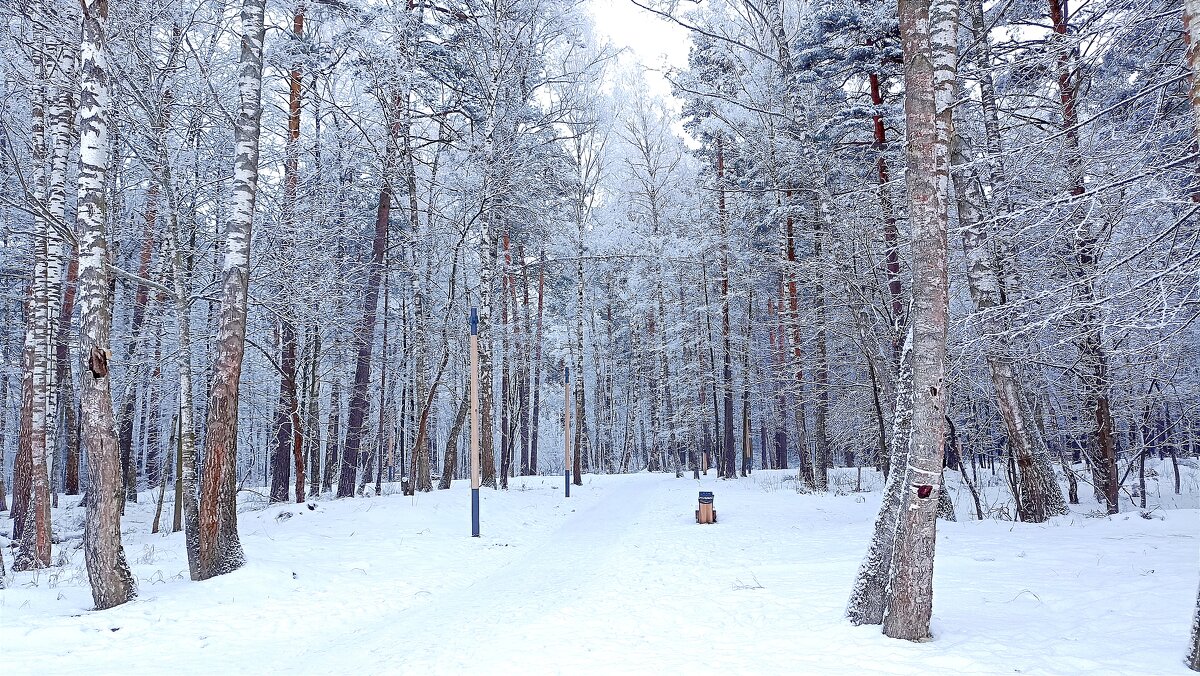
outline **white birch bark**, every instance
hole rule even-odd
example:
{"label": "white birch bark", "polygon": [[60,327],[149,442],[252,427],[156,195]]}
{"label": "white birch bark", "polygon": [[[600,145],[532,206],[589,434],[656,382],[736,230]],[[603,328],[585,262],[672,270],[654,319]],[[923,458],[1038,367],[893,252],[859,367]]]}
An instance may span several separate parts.
{"label": "white birch bark", "polygon": [[79,237],[80,336],[83,359],[81,374],[81,423],[90,479],[84,537],[85,561],[97,610],[122,604],[137,596],[136,584],[125,560],[120,531],[122,479],[117,439],[113,426],[113,407],[108,373],[109,339],[112,319],[105,220],[107,205],[105,197],[109,152],[109,73],[104,43],[108,9],[107,0],[83,0],[83,28],[80,112],[81,124],[77,219]]}
{"label": "white birch bark", "polygon": [[940,498],[945,437],[946,393],[946,343],[949,308],[947,257],[950,146],[955,85],[958,0],[901,0],[898,8],[905,63],[905,92],[908,211],[913,232],[912,391],[912,420],[907,467],[895,467],[892,472],[905,474],[891,571],[888,603],[883,622],[883,632],[894,639],[923,640],[929,638],[937,509]]}
{"label": "white birch bark", "polygon": [[241,47],[238,72],[239,108],[234,130],[235,146],[231,214],[226,227],[222,268],[221,309],[208,411],[205,464],[199,514],[199,575],[203,579],[233,571],[245,563],[237,528],[236,507],[236,464],[238,424],[238,396],[246,329],[249,257],[258,176],[265,0],[243,0],[241,11]]}
{"label": "white birch bark", "polygon": [[[1194,115],[1198,139],[1200,139],[1200,0],[1184,0],[1184,10],[1183,19],[1187,49],[1186,57],[1191,74],[1189,98]],[[1200,591],[1198,591],[1195,611],[1193,615],[1193,619],[1187,664],[1190,669],[1200,672]]]}
{"label": "white birch bark", "polygon": [[[45,423],[47,473],[52,493],[57,492],[60,482],[55,480],[54,457],[58,446],[54,416],[58,409],[57,357],[56,340],[63,291],[64,239],[61,234],[66,222],[68,162],[73,139],[73,126],[75,114],[72,97],[75,78],[78,46],[66,40],[56,40],[51,43],[50,53],[54,59],[50,93],[47,103],[46,114],[49,136],[49,175],[47,199],[47,213],[51,222],[46,230],[46,296],[49,302],[46,319],[45,372],[46,386]],[[67,35],[73,35],[74,31],[63,31]],[[55,223],[64,225],[55,228]]]}
{"label": "white birch bark", "polygon": [[890,443],[890,470],[884,488],[883,499],[866,556],[860,566],[846,611],[847,618],[855,625],[882,623],[887,605],[888,582],[895,545],[898,519],[904,491],[912,416],[912,348],[913,332],[911,324],[900,352],[900,360],[895,389],[896,399]]}
{"label": "white birch bark", "polygon": [[[32,357],[28,362],[32,396],[29,402],[30,436],[30,490],[13,566],[14,571],[46,567],[51,564],[50,487],[50,466],[53,453],[50,409],[54,346],[53,324],[57,314],[54,298],[61,273],[61,222],[53,224],[46,213],[34,212],[32,301],[26,327],[25,348]],[[43,29],[35,31],[32,59],[34,81],[31,112],[32,123],[33,197],[45,210],[49,202],[49,175],[47,168],[50,141],[46,127],[49,92],[47,68],[53,68],[48,52],[49,39],[42,34],[50,19],[38,4],[35,23]]]}
{"label": "white birch bark", "polygon": [[1036,427],[1030,406],[1019,377],[1019,369],[1003,313],[1004,297],[999,263],[989,246],[990,233],[980,209],[984,196],[980,183],[970,164],[970,158],[963,139],[955,136],[951,157],[958,168],[953,174],[957,209],[966,259],[969,290],[975,305],[985,345],[985,354],[997,400],[998,409],[1005,424],[1010,452],[1016,457],[1019,473],[1019,486],[1013,486],[1019,517],[1025,521],[1040,523],[1069,511],[1054,472],[1044,440]]}

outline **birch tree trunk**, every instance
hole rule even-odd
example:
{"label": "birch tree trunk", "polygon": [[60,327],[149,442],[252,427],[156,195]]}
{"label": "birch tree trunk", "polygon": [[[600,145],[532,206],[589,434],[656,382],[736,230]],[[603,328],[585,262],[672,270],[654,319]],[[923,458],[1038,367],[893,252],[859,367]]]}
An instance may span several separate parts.
{"label": "birch tree trunk", "polygon": [[137,596],[136,584],[127,565],[121,540],[120,513],[122,485],[118,444],[113,429],[113,413],[108,366],[110,329],[112,319],[107,266],[108,252],[105,232],[106,182],[109,154],[108,130],[110,97],[108,64],[104,42],[108,8],[107,0],[82,0],[83,28],[80,114],[81,134],[78,186],[77,226],[80,237],[79,273],[81,329],[80,336],[83,359],[81,374],[81,418],[90,482],[86,512],[84,540],[85,560],[96,609],[107,609],[124,603]]}
{"label": "birch tree trunk", "polygon": [[31,477],[32,411],[33,390],[32,385],[34,344],[32,340],[33,324],[31,319],[32,285],[30,285],[25,305],[26,327],[25,336],[20,358],[21,367],[20,390],[20,413],[18,423],[18,433],[17,452],[14,462],[13,473],[13,499],[10,514],[13,524],[12,539],[19,542],[27,528],[27,516],[31,507],[30,492]]}
{"label": "birch tree trunk", "polygon": [[542,362],[542,341],[545,283],[545,254],[543,250],[539,255],[538,289],[537,296],[537,314],[533,353],[533,384],[530,439],[530,466],[531,474],[535,475],[539,474],[538,465],[538,447],[540,416],[540,393]]}
{"label": "birch tree trunk", "polygon": [[908,461],[909,444],[912,416],[912,326],[902,345],[895,390],[896,400],[891,437],[889,466],[893,469],[887,475],[881,507],[874,526],[873,536],[866,555],[860,566],[846,611],[847,616],[854,625],[882,624],[888,601],[889,574],[894,553],[898,519],[905,486],[905,467]]}
{"label": "birch tree trunk", "polygon": [[479,437],[481,485],[493,488],[497,487],[496,478],[493,419],[494,407],[493,360],[491,321],[494,270],[496,263],[496,244],[489,214],[481,225],[479,290],[480,304],[478,310],[478,339],[480,431]]}
{"label": "birch tree trunk", "polygon": [[1018,515],[1022,521],[1040,523],[1069,511],[1055,476],[1048,450],[1033,420],[1033,414],[1019,377],[1018,364],[1012,349],[1009,328],[1004,321],[1004,297],[998,263],[989,246],[989,231],[983,220],[980,208],[984,201],[984,195],[978,179],[971,167],[964,140],[955,135],[952,150],[952,162],[958,169],[953,174],[957,208],[967,263],[967,274],[970,294],[974,302],[984,338],[986,358],[997,400],[997,407],[1004,422],[1010,451],[1016,458],[1020,473],[1019,486],[1013,486]]}
{"label": "birch tree trunk", "polygon": [[[60,448],[56,422],[64,376],[70,377],[70,369],[59,365],[60,359],[66,362],[68,354],[64,344],[69,332],[74,300],[74,287],[70,285],[64,298],[61,276],[63,261],[70,260],[66,283],[73,286],[77,272],[76,256],[72,250],[64,260],[63,239],[58,229],[51,223],[47,235],[47,296],[51,302],[47,338],[54,342],[47,345],[47,387],[46,424],[47,472],[53,505],[57,507],[57,492],[62,487],[57,478],[63,471],[55,467],[55,457]],[[66,225],[66,198],[69,158],[74,138],[73,130],[76,111],[73,102],[77,74],[76,69],[79,44],[72,41],[55,38],[52,43],[55,62],[53,69],[53,86],[46,110],[50,144],[50,159],[47,207],[51,221]],[[77,444],[72,387],[68,390],[63,409],[69,454]],[[69,31],[63,31],[67,35],[74,35]]]}
{"label": "birch tree trunk", "polygon": [[[27,413],[23,410],[21,415],[28,417],[27,453],[25,465],[28,473],[28,492],[14,497],[14,503],[20,503],[20,528],[13,533],[19,547],[12,566],[14,571],[47,567],[51,564],[50,485],[50,466],[53,440],[50,410],[53,368],[54,319],[57,313],[57,293],[61,268],[61,237],[58,233],[63,223],[52,223],[47,215],[37,213],[34,218],[33,253],[34,267],[29,310],[26,314],[25,350],[30,390]],[[50,210],[50,190],[47,166],[49,137],[46,128],[49,99],[46,68],[53,68],[45,50],[52,42],[39,29],[36,33],[33,54],[35,84],[31,108],[33,143],[33,197]],[[51,17],[39,15],[39,21],[48,23]]]}
{"label": "birch tree trunk", "polygon": [[892,472],[905,474],[895,548],[891,566],[890,596],[883,622],[883,633],[892,638],[923,640],[929,637],[937,511],[940,498],[945,439],[946,387],[946,343],[949,307],[947,256],[950,149],[955,82],[958,0],[900,0],[899,16],[905,64],[905,102],[908,168],[906,177],[913,241],[912,384],[912,426],[906,470],[896,465]]}
{"label": "birch tree trunk", "polygon": [[[169,179],[164,178],[171,212],[171,223],[166,235],[175,297],[174,309],[178,349],[176,353],[176,365],[179,394],[178,406],[179,418],[177,449],[178,487],[175,498],[183,503],[175,508],[180,515],[185,536],[185,547],[188,559],[190,579],[200,580],[200,553],[199,508],[197,499],[196,444],[192,375],[192,354],[190,306],[186,281],[189,275],[178,243],[178,227]],[[166,160],[165,148],[160,140],[160,160]]]}
{"label": "birch tree trunk", "polygon": [[1200,591],[1198,589],[1196,607],[1193,617],[1189,650],[1186,660],[1187,665],[1191,670],[1200,672]]}
{"label": "birch tree trunk", "polygon": [[469,408],[470,399],[468,390],[464,394],[457,408],[447,439],[443,457],[443,469],[438,485],[439,490],[450,489],[457,465],[457,449],[460,435],[466,419]]}
{"label": "birch tree trunk", "polygon": [[238,425],[238,396],[246,329],[249,258],[258,176],[265,0],[243,0],[240,16],[242,28],[239,62],[239,110],[234,130],[235,148],[232,195],[232,213],[227,223],[222,270],[221,309],[208,410],[205,463],[199,516],[200,526],[200,577],[205,579],[241,568],[245,561],[238,534],[236,508],[236,464]]}
{"label": "birch tree trunk", "polygon": [[577,247],[576,268],[576,302],[574,324],[574,344],[577,348],[572,351],[572,368],[576,377],[572,378],[573,429],[574,439],[572,465],[572,484],[582,486],[583,461],[587,456],[589,439],[586,421],[586,377],[583,369],[585,344],[584,338],[585,288],[584,266],[583,261],[585,228],[582,217],[582,206],[576,205],[577,231],[579,239]]}
{"label": "birch tree trunk", "polygon": [[[1197,139],[1200,139],[1200,0],[1184,0],[1183,22],[1185,29],[1186,56],[1191,76],[1190,81],[1189,99],[1195,118]],[[1200,590],[1198,590],[1195,610],[1193,616],[1191,635],[1187,664],[1190,669],[1200,672]],[[1176,494],[1178,494],[1179,476],[1178,466],[1176,462],[1175,469]],[[1172,457],[1174,463],[1175,459],[1174,453]]]}

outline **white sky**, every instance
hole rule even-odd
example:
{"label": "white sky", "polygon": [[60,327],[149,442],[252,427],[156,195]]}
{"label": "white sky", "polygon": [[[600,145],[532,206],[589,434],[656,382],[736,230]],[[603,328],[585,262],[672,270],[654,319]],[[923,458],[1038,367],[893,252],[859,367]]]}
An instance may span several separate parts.
{"label": "white sky", "polygon": [[628,49],[628,53],[622,56],[622,63],[641,65],[646,71],[647,84],[652,93],[669,98],[671,91],[670,84],[660,74],[665,68],[686,66],[689,44],[687,30],[638,7],[628,0],[588,0],[587,6],[594,20],[597,33],[608,37],[615,47]]}

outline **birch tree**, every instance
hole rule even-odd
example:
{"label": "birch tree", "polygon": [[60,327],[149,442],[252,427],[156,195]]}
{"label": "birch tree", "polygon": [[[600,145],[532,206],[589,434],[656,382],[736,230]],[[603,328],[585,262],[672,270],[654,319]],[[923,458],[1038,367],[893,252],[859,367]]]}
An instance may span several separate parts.
{"label": "birch tree", "polygon": [[107,0],[86,0],[82,3],[83,29],[80,114],[81,126],[77,228],[80,238],[79,270],[82,361],[81,413],[82,435],[91,480],[85,525],[85,559],[96,609],[105,609],[127,602],[137,595],[136,585],[127,565],[121,539],[120,503],[123,486],[117,439],[113,429],[113,412],[109,373],[109,338],[112,316],[107,265],[108,250],[105,232],[107,203],[105,193],[109,159],[110,74],[105,47],[108,7]]}
{"label": "birch tree", "polygon": [[220,321],[208,408],[205,464],[199,509],[199,579],[205,579],[241,568],[245,561],[237,529],[236,497],[237,493],[236,460],[238,433],[238,397],[245,343],[250,246],[259,174],[259,135],[262,110],[261,101],[265,0],[243,0],[240,13],[241,37],[238,73],[238,110],[234,128],[235,150],[231,212],[225,234],[222,270]]}

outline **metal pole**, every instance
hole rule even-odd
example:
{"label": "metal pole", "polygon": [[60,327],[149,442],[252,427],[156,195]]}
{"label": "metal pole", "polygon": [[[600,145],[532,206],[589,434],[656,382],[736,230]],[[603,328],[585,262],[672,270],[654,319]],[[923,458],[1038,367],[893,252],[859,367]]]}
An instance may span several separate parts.
{"label": "metal pole", "polygon": [[570,497],[570,488],[572,464],[571,427],[571,399],[570,372],[569,367],[564,367],[564,423],[565,451],[564,480],[565,497]]}
{"label": "metal pole", "polygon": [[470,440],[471,447],[470,464],[471,506],[472,537],[480,537],[479,497],[480,479],[479,415],[478,372],[478,321],[477,308],[472,307],[470,311],[470,337],[469,341],[470,359]]}

